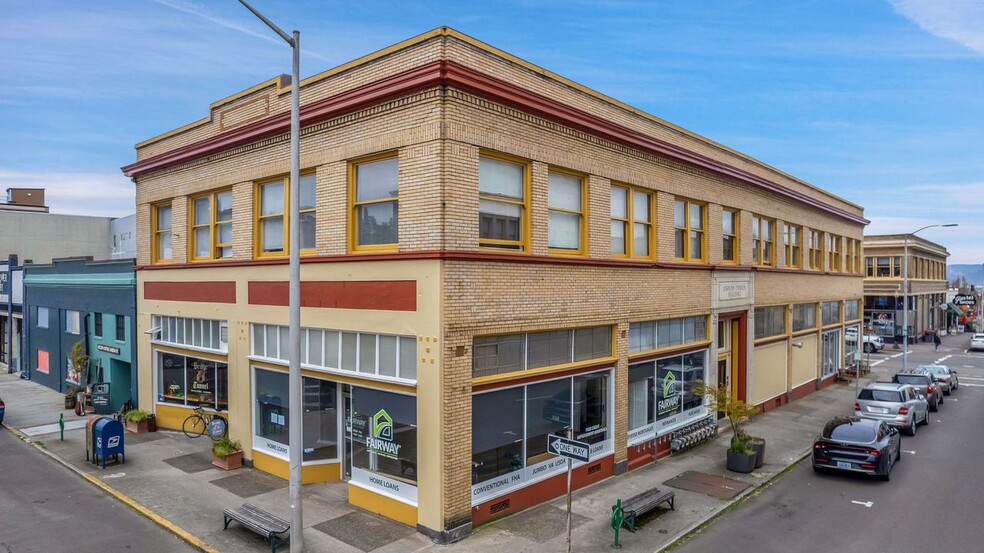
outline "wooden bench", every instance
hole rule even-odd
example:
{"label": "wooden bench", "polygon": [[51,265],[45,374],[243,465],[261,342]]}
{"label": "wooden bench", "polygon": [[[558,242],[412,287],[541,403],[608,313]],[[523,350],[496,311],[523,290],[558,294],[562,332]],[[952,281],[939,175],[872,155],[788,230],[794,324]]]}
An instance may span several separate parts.
{"label": "wooden bench", "polygon": [[[663,503],[668,503],[671,510],[675,510],[674,503],[674,492],[657,489],[652,489],[634,496],[623,502],[622,501],[623,521],[623,525],[627,527],[633,534],[636,530],[636,519],[641,516],[653,510],[659,505]],[[617,506],[613,506],[613,513],[617,508]]]}
{"label": "wooden bench", "polygon": [[244,527],[270,540],[272,553],[276,553],[277,547],[282,543],[289,543],[289,535],[285,538],[280,536],[290,530],[289,522],[247,503],[240,508],[224,509],[224,529],[228,529],[229,523],[234,520],[238,522]]}

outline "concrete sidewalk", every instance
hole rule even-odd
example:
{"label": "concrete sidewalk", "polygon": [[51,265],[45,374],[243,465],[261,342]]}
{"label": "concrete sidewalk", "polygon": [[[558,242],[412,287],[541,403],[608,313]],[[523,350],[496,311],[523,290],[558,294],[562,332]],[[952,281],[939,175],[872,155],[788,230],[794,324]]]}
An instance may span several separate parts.
{"label": "concrete sidewalk", "polygon": [[[248,502],[288,519],[288,482],[251,468],[225,472],[210,465],[210,441],[206,438],[190,439],[179,432],[164,431],[142,434],[126,433],[126,462],[101,469],[85,461],[84,428],[66,430],[63,442],[56,431],[46,432],[63,412],[69,421],[80,419],[63,408],[63,395],[11,374],[0,374],[0,395],[7,404],[4,425],[59,462],[205,551],[269,551],[269,543],[233,524],[228,531],[222,529],[222,509]],[[734,500],[723,500],[699,493],[676,489],[676,510],[663,513],[632,534],[623,529],[620,538],[624,552],[657,552],[763,485],[808,454],[819,428],[833,416],[852,413],[855,385],[840,383],[758,416],[747,424],[748,433],[767,439],[766,465],[747,476],[725,470],[725,451],[731,435],[725,424],[720,436],[683,453],[677,453],[648,466],[577,491],[573,495],[573,551],[594,552],[610,549],[614,535],[609,523],[613,503],[653,487],[667,488],[662,483],[688,470],[731,478],[752,485]],[[436,545],[413,529],[348,505],[346,484],[310,484],[303,487],[304,550],[346,553],[425,551],[476,552],[507,550],[512,553],[566,550],[566,499],[562,497],[509,517],[478,527],[467,540],[447,546]],[[865,381],[888,376],[888,369],[875,366]],[[912,350],[933,348],[932,344],[915,344]]]}

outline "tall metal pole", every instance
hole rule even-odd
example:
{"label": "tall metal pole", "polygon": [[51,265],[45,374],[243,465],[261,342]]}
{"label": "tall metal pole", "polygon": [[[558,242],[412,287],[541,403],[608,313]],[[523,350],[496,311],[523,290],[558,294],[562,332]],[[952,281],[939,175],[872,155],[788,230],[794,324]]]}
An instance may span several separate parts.
{"label": "tall metal pole", "polygon": [[300,35],[297,29],[290,36],[257,11],[244,0],[239,0],[242,4],[286,41],[292,48],[291,112],[290,153],[291,160],[289,187],[289,286],[288,290],[289,312],[288,330],[289,360],[289,448],[289,477],[290,529],[290,552],[295,553],[303,552],[303,523],[301,490],[303,441],[302,414],[302,392],[300,368],[300,330],[299,205],[299,83]]}
{"label": "tall metal pole", "polygon": [[903,359],[902,368],[903,372],[908,370],[907,356],[908,352],[908,295],[909,291],[908,286],[908,268],[909,264],[908,253],[908,238],[909,234],[906,234],[904,238],[903,273],[903,328],[902,330],[903,342],[902,346],[903,350]]}

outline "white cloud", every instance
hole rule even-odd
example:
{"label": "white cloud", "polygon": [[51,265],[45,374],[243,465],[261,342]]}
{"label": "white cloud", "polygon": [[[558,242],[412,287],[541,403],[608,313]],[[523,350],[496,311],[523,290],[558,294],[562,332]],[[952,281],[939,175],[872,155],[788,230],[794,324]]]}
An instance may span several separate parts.
{"label": "white cloud", "polygon": [[0,169],[0,189],[15,188],[45,188],[45,200],[52,213],[80,215],[119,217],[135,212],[135,187],[130,180],[119,173],[72,173],[64,172],[42,173],[25,173]]}
{"label": "white cloud", "polygon": [[929,33],[957,43],[980,54],[984,54],[984,35],[981,31],[984,26],[984,4],[977,0],[890,0],[895,11],[918,25]]}

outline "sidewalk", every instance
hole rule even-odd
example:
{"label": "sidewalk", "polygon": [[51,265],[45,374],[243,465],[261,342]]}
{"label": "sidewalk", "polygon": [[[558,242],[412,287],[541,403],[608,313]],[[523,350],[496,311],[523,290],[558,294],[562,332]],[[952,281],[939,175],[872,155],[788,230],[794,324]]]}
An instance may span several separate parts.
{"label": "sidewalk", "polygon": [[[53,458],[204,551],[269,551],[269,542],[232,524],[227,532],[222,529],[222,509],[248,502],[288,519],[288,482],[260,471],[246,468],[227,473],[210,465],[210,442],[207,438],[190,439],[179,432],[164,431],[142,434],[126,433],[126,462],[100,469],[85,460],[84,427],[65,431],[65,442],[59,441],[57,423],[60,414],[65,414],[66,421],[81,421],[71,411],[63,410],[63,396],[36,383],[18,379],[16,373],[0,375],[0,395],[6,403],[5,426]],[[725,427],[718,437],[687,452],[674,454],[648,466],[577,491],[573,495],[573,551],[586,552],[609,550],[614,535],[609,523],[613,502],[654,487],[668,488],[662,483],[688,470],[725,477],[752,485],[733,500],[722,500],[700,493],[675,488],[675,511],[668,511],[647,523],[634,534],[624,529],[619,533],[623,552],[657,552],[769,481],[809,453],[814,438],[828,418],[852,412],[855,384],[840,383],[758,416],[747,424],[748,433],[767,439],[766,464],[747,476],[725,470],[725,452],[731,432]],[[304,538],[306,551],[398,553],[407,551],[478,552],[507,550],[512,553],[566,550],[566,500],[564,496],[509,517],[478,527],[465,541],[445,546],[437,545],[415,530],[348,505],[346,484],[306,484],[303,489]],[[865,380],[885,379],[888,370],[876,365]],[[915,344],[910,351],[932,348],[932,344]]]}

